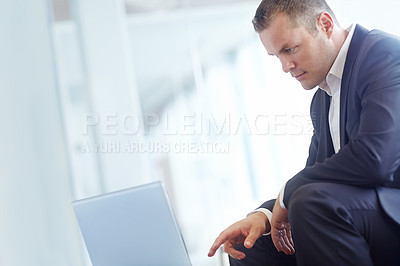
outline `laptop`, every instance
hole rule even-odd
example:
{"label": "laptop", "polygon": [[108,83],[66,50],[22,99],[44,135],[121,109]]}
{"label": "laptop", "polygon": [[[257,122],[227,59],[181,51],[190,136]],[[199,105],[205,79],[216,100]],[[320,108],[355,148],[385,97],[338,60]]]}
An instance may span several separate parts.
{"label": "laptop", "polygon": [[129,266],[133,265],[144,266],[187,266],[191,265],[187,251],[164,187],[160,181],[148,184],[71,202],[73,206],[91,261],[94,266]]}

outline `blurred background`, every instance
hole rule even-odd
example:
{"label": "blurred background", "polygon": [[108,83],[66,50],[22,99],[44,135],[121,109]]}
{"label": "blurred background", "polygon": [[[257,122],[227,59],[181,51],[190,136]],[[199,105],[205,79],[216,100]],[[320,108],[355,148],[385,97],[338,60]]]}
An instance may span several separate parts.
{"label": "blurred background", "polygon": [[[250,22],[260,1],[256,0],[20,0],[9,1],[2,0],[0,4],[0,118],[2,122],[0,144],[0,265],[13,266],[76,266],[91,266],[71,205],[70,201],[159,180],[165,184],[190,255],[193,265],[224,265],[225,255],[207,258],[207,251],[219,232],[251,211],[264,201],[275,197],[286,180],[302,169],[305,163],[312,131],[308,110],[313,91],[304,91],[296,81],[282,71],[278,59],[267,56]],[[356,22],[368,28],[379,28],[398,35],[400,31],[394,21],[400,6],[398,1],[337,0],[330,3],[343,27]]]}

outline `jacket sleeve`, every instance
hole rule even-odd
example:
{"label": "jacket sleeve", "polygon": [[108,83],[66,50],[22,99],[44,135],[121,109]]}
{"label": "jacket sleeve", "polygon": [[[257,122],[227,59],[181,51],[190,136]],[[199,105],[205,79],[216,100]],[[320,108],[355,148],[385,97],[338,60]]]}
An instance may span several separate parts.
{"label": "jacket sleeve", "polygon": [[[352,106],[358,106],[358,110],[347,110],[347,112],[353,112],[352,121],[345,125],[358,127],[354,136],[335,154],[321,162],[306,166],[305,168],[287,182],[284,195],[284,205],[289,206],[290,198],[294,191],[301,186],[313,182],[328,182],[367,187],[377,187],[389,182],[393,181],[393,174],[399,166],[400,162],[400,50],[400,42],[394,38],[385,38],[378,41],[372,39],[370,45],[359,54],[360,58],[353,69],[354,80],[348,89],[353,97],[347,101],[354,101]],[[310,150],[315,149],[310,146]],[[352,113],[346,116],[350,117]],[[351,128],[347,130],[355,130]]]}
{"label": "jacket sleeve", "polygon": [[260,206],[258,207],[260,208],[264,208],[270,210],[272,212],[275,202],[275,199],[271,200],[265,202]]}

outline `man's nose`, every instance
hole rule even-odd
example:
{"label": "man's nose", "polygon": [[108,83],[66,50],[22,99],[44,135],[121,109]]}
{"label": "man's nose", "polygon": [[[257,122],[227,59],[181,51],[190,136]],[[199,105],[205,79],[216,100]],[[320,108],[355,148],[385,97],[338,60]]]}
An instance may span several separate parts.
{"label": "man's nose", "polygon": [[295,68],[295,63],[294,65],[293,61],[289,60],[281,59],[282,68],[285,73],[288,73],[291,69]]}

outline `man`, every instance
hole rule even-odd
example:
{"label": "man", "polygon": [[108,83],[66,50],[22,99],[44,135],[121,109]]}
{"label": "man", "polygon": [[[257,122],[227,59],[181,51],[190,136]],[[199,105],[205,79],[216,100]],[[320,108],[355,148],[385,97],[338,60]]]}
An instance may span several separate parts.
{"label": "man", "polygon": [[285,72],[289,73],[300,82],[303,88],[309,90],[319,85],[311,104],[311,115],[314,131],[310,146],[306,167],[286,183],[275,201],[268,201],[244,219],[228,227],[215,241],[209,252],[209,256],[213,256],[220,245],[224,244],[224,250],[231,255],[230,262],[234,265],[328,265],[336,266],[351,265],[400,265],[400,63],[400,40],[381,31],[369,31],[358,25],[353,25],[346,30],[340,27],[332,11],[324,0],[263,0],[257,10],[252,23],[268,53],[278,57]]}

